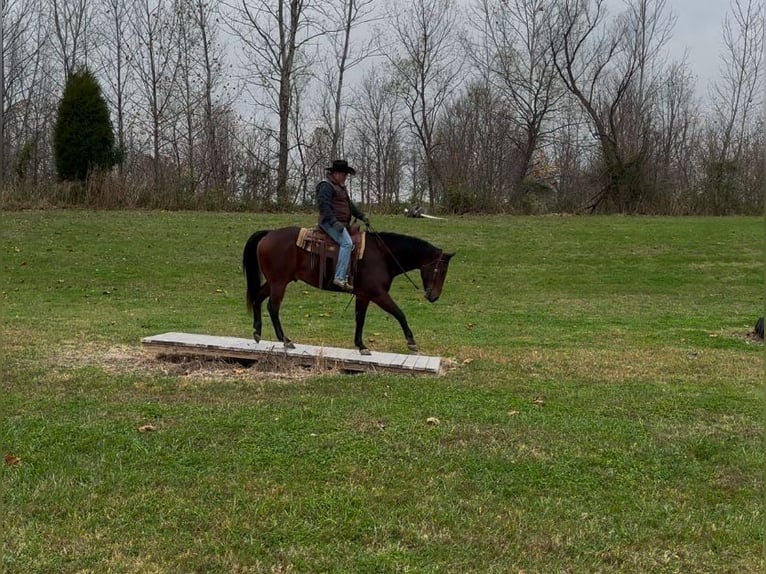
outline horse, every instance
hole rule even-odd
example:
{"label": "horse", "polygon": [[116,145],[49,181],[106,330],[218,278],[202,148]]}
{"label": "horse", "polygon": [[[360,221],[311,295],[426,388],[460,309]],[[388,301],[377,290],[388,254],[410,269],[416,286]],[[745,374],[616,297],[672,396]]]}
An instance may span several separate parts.
{"label": "horse", "polygon": [[[356,327],[354,337],[354,344],[364,356],[371,354],[363,340],[363,330],[368,307],[371,301],[399,321],[410,352],[418,353],[418,346],[404,314],[388,293],[394,277],[419,268],[425,299],[432,303],[440,297],[450,261],[454,254],[445,252],[422,239],[397,233],[375,232],[371,241],[369,231],[363,257],[357,261],[353,285]],[[279,312],[287,284],[299,280],[318,289],[341,292],[329,280],[320,285],[317,256],[296,245],[300,227],[286,227],[280,229],[256,231],[245,243],[242,260],[243,269],[246,280],[246,297],[248,309],[253,315],[253,338],[260,343],[262,327],[261,303],[268,298],[267,308],[278,340],[288,348],[294,348],[292,341],[286,336],[280,321]],[[329,263],[325,277],[332,278],[334,271],[334,265]]]}

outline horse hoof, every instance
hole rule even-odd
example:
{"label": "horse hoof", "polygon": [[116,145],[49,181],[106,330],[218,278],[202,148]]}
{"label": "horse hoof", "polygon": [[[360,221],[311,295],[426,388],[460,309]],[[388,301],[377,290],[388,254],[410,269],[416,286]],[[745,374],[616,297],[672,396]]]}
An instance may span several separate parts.
{"label": "horse hoof", "polygon": [[419,350],[417,345],[412,344],[408,344],[408,348],[411,352],[413,354],[419,354]]}
{"label": "horse hoof", "polygon": [[287,349],[295,349],[295,345],[290,341],[286,341],[283,346]]}
{"label": "horse hoof", "polygon": [[365,348],[361,349],[360,350],[360,354],[366,356],[372,355],[369,349]]}
{"label": "horse hoof", "polygon": [[261,338],[259,334],[255,333],[253,333],[253,338],[256,343],[260,343]]}

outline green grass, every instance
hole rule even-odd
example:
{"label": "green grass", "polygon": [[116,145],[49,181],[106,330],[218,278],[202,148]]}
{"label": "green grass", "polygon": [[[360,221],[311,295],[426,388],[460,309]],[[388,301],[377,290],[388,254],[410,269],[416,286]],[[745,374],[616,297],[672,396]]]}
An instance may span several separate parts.
{"label": "green grass", "polygon": [[[407,315],[422,352],[449,357],[449,370],[440,378],[296,371],[284,374],[238,364],[158,361],[140,349],[140,337],[172,330],[249,337],[252,325],[244,307],[241,249],[251,231],[289,224],[313,224],[309,215],[54,211],[0,214],[1,377],[2,454],[14,454],[22,462],[1,467],[4,549],[1,563],[6,572],[181,572],[637,572],[763,572],[763,345],[745,337],[763,309],[763,222],[754,218],[631,218],[627,217],[453,218],[446,222],[374,217],[375,228],[411,233],[455,252],[442,299],[432,306],[403,278],[396,279],[392,293]],[[344,310],[349,298],[291,284],[283,306],[283,325],[294,341],[351,347],[354,307]],[[373,307],[364,333],[372,350],[406,352],[406,343],[395,320]],[[274,337],[267,319],[263,335]],[[150,423],[155,432],[137,432]]]}

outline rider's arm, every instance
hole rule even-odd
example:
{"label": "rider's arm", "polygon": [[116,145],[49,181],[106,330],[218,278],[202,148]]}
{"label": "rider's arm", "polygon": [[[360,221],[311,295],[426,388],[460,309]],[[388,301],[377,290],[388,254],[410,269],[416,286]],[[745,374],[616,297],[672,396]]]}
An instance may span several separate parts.
{"label": "rider's arm", "polygon": [[363,220],[365,219],[365,214],[357,208],[353,201],[350,201],[352,215],[358,219]]}

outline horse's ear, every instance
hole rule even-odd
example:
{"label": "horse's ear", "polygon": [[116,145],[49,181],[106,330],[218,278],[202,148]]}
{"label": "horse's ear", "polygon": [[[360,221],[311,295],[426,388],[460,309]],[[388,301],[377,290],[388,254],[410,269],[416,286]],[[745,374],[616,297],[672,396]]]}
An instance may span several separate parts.
{"label": "horse's ear", "polygon": [[455,252],[451,252],[453,253],[445,253],[444,256],[448,261],[455,255]]}

